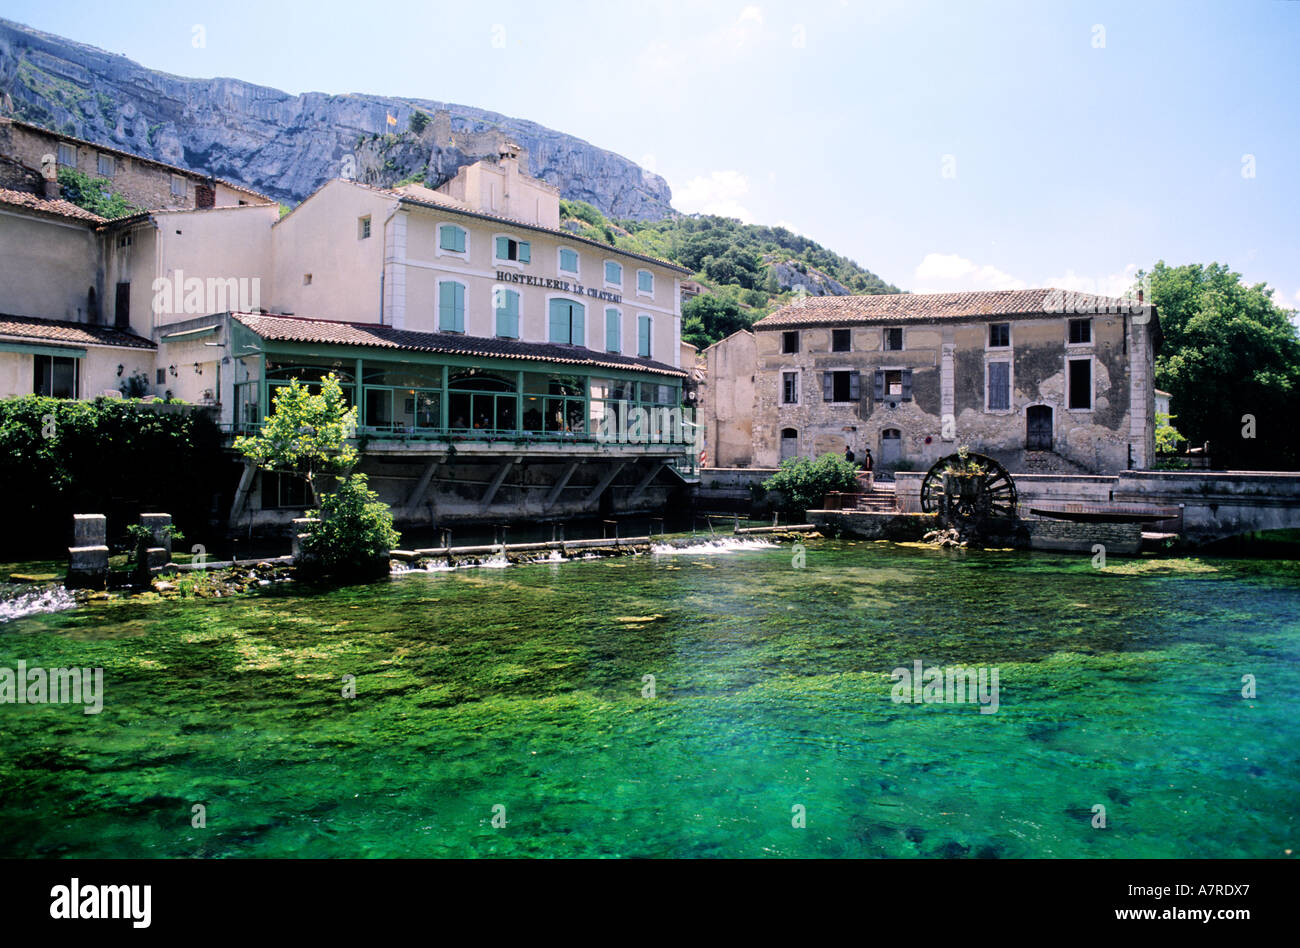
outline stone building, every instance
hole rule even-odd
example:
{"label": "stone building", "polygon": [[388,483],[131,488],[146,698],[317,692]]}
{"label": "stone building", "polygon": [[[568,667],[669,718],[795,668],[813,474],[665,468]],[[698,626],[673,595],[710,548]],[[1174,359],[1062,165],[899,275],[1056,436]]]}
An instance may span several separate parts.
{"label": "stone building", "polygon": [[[0,167],[0,178],[9,178],[8,183],[0,182],[0,186],[20,188],[13,176],[18,168],[26,169],[27,176],[37,169],[52,185],[59,168],[72,168],[90,177],[108,180],[112,190],[134,207],[152,209],[188,209],[274,203],[270,198],[229,181],[60,133],[10,117],[0,117],[0,155],[8,157],[9,173]],[[44,196],[57,199],[57,187],[47,186]]]}
{"label": "stone building", "polygon": [[[1153,308],[1136,301],[1042,289],[1008,291],[804,298],[755,323],[752,341],[739,333],[708,349],[709,377],[702,417],[716,450],[709,463],[723,466],[775,467],[783,458],[871,450],[878,469],[923,469],[962,445],[996,458],[1013,471],[1110,473],[1149,466],[1154,456],[1154,355],[1159,342],[1159,323]],[[752,400],[744,398],[752,376]],[[751,431],[747,453],[742,433]]]}

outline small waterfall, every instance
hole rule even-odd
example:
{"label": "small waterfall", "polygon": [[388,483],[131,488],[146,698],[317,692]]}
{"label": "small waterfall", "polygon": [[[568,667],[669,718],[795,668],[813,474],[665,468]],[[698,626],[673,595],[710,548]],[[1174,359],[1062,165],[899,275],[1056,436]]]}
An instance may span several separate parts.
{"label": "small waterfall", "polygon": [[752,550],[776,548],[778,544],[762,539],[747,537],[724,536],[705,540],[693,540],[684,545],[675,545],[664,543],[652,545],[651,552],[656,555],[672,555],[676,554],[707,555],[738,552]]}
{"label": "small waterfall", "polygon": [[0,623],[6,622],[32,615],[56,612],[71,608],[77,604],[74,596],[63,585],[36,589],[21,594],[13,598],[0,600]]}

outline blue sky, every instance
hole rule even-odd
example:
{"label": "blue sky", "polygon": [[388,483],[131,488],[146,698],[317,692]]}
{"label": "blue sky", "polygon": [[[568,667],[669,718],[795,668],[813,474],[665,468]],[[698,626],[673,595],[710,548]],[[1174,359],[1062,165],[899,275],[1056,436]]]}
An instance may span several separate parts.
{"label": "blue sky", "polygon": [[[643,2],[345,3],[36,2],[5,0],[0,15],[125,55],[149,67],[185,76],[231,76],[291,91],[366,92],[448,100],[531,119],[640,161],[669,180],[678,209],[732,214],[757,223],[787,224],[908,290],[944,290],[1049,285],[1118,292],[1136,269],[1155,263],[1226,262],[1252,282],[1267,282],[1290,309],[1300,304],[1300,2],[864,3],[824,0],[795,3]],[[194,27],[202,26],[205,45],[193,46]]]}

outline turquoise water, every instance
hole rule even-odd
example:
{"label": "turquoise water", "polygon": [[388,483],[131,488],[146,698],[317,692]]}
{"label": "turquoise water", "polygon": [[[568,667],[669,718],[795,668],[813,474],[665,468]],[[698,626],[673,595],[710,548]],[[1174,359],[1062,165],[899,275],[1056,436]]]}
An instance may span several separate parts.
{"label": "turquoise water", "polygon": [[[1117,561],[1094,571],[1087,556],[937,551],[883,543],[810,542],[805,569],[792,568],[789,547],[713,555],[681,554],[405,575],[374,585],[322,593],[283,588],[223,601],[109,601],[0,624],[0,664],[104,667],[105,710],[89,717],[70,705],[0,705],[0,855],[95,856],[1276,857],[1299,848],[1300,563],[1236,560]],[[916,662],[998,669],[999,711],[982,715],[974,704],[894,704],[890,671]],[[1241,698],[1244,674],[1255,675],[1258,697]],[[206,828],[191,826],[193,804],[206,806]],[[342,697],[343,675],[356,675],[356,697]],[[1106,829],[1092,827],[1095,805],[1106,807]],[[643,697],[645,675],[654,675],[655,697]]]}

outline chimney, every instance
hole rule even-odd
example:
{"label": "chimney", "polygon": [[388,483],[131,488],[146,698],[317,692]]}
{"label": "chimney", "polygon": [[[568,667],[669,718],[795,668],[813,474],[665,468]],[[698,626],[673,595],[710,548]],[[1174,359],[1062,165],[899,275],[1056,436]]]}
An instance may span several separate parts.
{"label": "chimney", "polygon": [[41,172],[43,180],[44,198],[51,200],[61,199],[61,189],[57,179],[57,162],[55,156],[51,154],[47,154],[42,157],[41,166]]}

